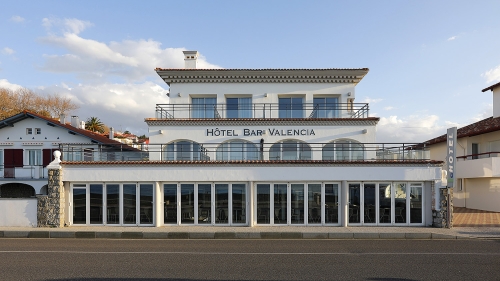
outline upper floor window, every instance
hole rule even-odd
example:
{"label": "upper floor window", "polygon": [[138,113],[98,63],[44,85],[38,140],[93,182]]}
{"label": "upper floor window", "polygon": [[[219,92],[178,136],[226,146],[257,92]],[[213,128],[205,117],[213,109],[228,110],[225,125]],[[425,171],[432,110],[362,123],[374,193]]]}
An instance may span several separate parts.
{"label": "upper floor window", "polygon": [[42,154],[40,149],[29,149],[28,151],[27,149],[28,155],[28,165],[33,166],[42,165]]}
{"label": "upper floor window", "polygon": [[252,100],[249,96],[244,98],[227,98],[226,100],[227,118],[251,118],[252,116],[252,110],[251,112],[252,104]]}
{"label": "upper floor window", "polygon": [[301,97],[280,97],[279,100],[279,118],[302,118],[304,117],[303,106],[303,98]]}
{"label": "upper floor window", "polygon": [[40,135],[41,133],[41,128],[35,128],[35,134]]}
{"label": "upper floor window", "polygon": [[337,118],[339,115],[338,98],[336,97],[315,97],[313,100],[313,112],[312,117],[315,118]]}
{"label": "upper floor window", "polygon": [[213,118],[220,117],[216,106],[217,99],[215,98],[192,98],[192,102],[191,117],[194,118]]}
{"label": "upper floor window", "polygon": [[217,148],[216,156],[217,160],[259,160],[259,154],[257,146],[253,143],[248,141],[240,140],[235,140],[223,143]]}
{"label": "upper floor window", "polygon": [[206,150],[203,146],[198,143],[191,141],[177,141],[167,144],[165,148],[163,159],[172,161],[173,160],[179,161],[180,160],[210,160]]}
{"label": "upper floor window", "polygon": [[272,145],[269,151],[269,159],[272,160],[311,160],[311,148],[307,143],[295,140],[286,140],[288,141],[283,141]]}
{"label": "upper floor window", "polygon": [[339,140],[325,145],[322,150],[322,160],[364,160],[364,149],[362,144],[355,141],[349,140]]}
{"label": "upper floor window", "polygon": [[29,135],[33,134],[33,129],[31,128],[26,128],[26,134]]}

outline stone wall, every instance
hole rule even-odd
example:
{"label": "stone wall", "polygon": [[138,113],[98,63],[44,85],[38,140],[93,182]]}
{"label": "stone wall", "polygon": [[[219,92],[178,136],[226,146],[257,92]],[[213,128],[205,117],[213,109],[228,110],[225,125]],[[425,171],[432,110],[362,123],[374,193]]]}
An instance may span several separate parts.
{"label": "stone wall", "polygon": [[[433,210],[433,226],[440,228],[453,228],[453,188],[439,188],[439,198],[435,198],[439,201],[440,210]],[[448,196],[450,199],[450,204],[448,207]],[[450,213],[450,217],[448,217],[448,212]]]}
{"label": "stone wall", "polygon": [[47,195],[38,195],[37,214],[37,227],[64,227],[64,212],[65,198],[64,187],[62,181],[62,169],[48,169],[48,180]]}

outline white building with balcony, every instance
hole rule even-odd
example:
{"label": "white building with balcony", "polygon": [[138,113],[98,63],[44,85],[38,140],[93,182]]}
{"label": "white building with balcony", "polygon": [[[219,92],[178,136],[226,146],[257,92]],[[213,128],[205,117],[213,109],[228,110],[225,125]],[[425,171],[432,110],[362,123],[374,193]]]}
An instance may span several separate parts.
{"label": "white building with balcony", "polygon": [[[458,143],[456,147],[457,159],[456,171],[457,185],[454,191],[454,205],[458,207],[463,207],[481,210],[500,212],[500,97],[500,82],[482,90],[484,92],[491,90],[493,93],[493,116],[469,125],[462,127],[457,130],[457,139]],[[431,159],[444,161],[446,157],[446,136],[444,135],[427,141],[426,144],[430,150]]]}
{"label": "white building with balcony", "polygon": [[59,146],[64,143],[73,143],[73,146],[66,146],[67,151],[74,149],[79,152],[63,155],[63,159],[87,160],[94,154],[90,151],[98,144],[102,145],[109,144],[120,144],[120,143],[84,129],[85,125],[77,116],[71,117],[71,122],[66,123],[65,117],[61,116],[60,120],[49,118],[29,111],[25,111],[0,121],[0,214],[0,226],[36,225],[36,200],[35,195],[42,194],[47,194],[47,185],[48,175],[46,166],[54,159],[52,155],[55,150],[59,150]]}
{"label": "white building with balcony", "polygon": [[[157,74],[170,86],[170,104],[157,104],[155,117],[145,119],[149,129],[148,155],[127,161],[105,160],[106,157],[92,157],[100,161],[62,161],[61,166],[67,201],[66,223],[70,225],[98,225],[183,226],[202,225],[225,226],[275,226],[290,225],[313,226],[374,226],[378,225],[425,226],[432,224],[432,201],[435,183],[441,179],[442,161],[432,161],[423,147],[416,144],[376,143],[376,128],[379,118],[369,116],[368,104],[355,103],[356,86],[368,72],[367,68],[349,69],[196,69],[197,51],[185,51],[185,69],[156,69]],[[68,153],[62,145],[63,155]]]}

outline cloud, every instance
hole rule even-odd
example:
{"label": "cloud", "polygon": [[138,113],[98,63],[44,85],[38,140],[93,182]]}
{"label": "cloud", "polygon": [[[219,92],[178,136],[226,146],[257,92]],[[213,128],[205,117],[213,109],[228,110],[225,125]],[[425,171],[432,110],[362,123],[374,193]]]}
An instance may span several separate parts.
{"label": "cloud", "polygon": [[15,52],[13,49],[6,47],[1,50],[1,51],[3,54],[10,55],[14,54]]}
{"label": "cloud", "polygon": [[[152,39],[146,40],[142,39],[136,40],[124,40],[120,42],[115,42],[105,43],[90,39],[83,38],[76,34],[72,33],[66,33],[60,36],[52,35],[39,39],[40,42],[60,48],[64,49],[68,53],[61,55],[44,55],[45,61],[40,68],[45,71],[60,73],[75,73],[79,79],[86,81],[107,81],[114,78],[120,78],[127,82],[140,82],[150,79],[158,79],[157,75],[154,69],[158,67],[165,68],[184,68],[183,48],[161,48],[161,43]],[[206,58],[201,54],[198,59],[198,66],[201,68],[221,68],[218,66],[207,62]]]}
{"label": "cloud", "polygon": [[108,126],[113,127],[118,130],[127,130],[140,135],[147,134],[147,126],[143,118],[154,117],[154,109],[156,104],[163,103],[168,103],[167,91],[161,85],[148,81],[143,83],[121,84],[117,83],[85,84],[69,85],[66,83],[39,88],[37,91],[43,94],[57,94],[69,98],[80,107],[77,111],[69,114],[79,116],[82,121],[94,116],[97,117]]}
{"label": "cloud", "polygon": [[448,37],[447,41],[452,41],[458,38],[458,36],[453,36],[449,38]]}
{"label": "cloud", "polygon": [[500,81],[500,65],[499,65],[494,68],[487,71],[482,74],[481,75],[481,76],[486,77],[487,83],[490,83]]}
{"label": "cloud", "polygon": [[22,88],[22,86],[15,84],[10,83],[7,79],[0,79],[0,88],[6,88],[14,91],[20,88]]}
{"label": "cloud", "polygon": [[383,108],[384,110],[389,111],[395,109],[395,108],[391,106],[387,106]]}
{"label": "cloud", "polygon": [[381,117],[377,127],[377,142],[410,142],[412,143],[425,141],[441,135],[446,132],[446,127],[438,124],[439,117],[436,115],[412,115],[404,118],[398,118],[398,116]]}
{"label": "cloud", "polygon": [[42,18],[42,24],[48,31],[53,32],[52,28],[57,28],[57,30],[63,33],[67,33],[78,34],[85,30],[85,29],[94,25],[90,22],[76,19],[72,19],[46,18]]}
{"label": "cloud", "polygon": [[14,16],[13,16],[9,19],[13,22],[20,23],[25,21],[25,19],[20,16],[16,15]]}
{"label": "cloud", "polygon": [[362,103],[366,103],[373,104],[377,103],[383,100],[384,99],[372,99],[368,97],[364,97],[362,100]]}
{"label": "cloud", "polygon": [[[47,35],[37,40],[42,43],[63,50],[63,52],[45,54],[43,63],[38,67],[43,71],[68,74],[72,74],[78,79],[76,83],[62,81],[57,85],[38,87],[37,91],[47,94],[59,94],[67,97],[80,106],[78,110],[71,114],[80,116],[81,121],[93,116],[100,118],[107,125],[119,130],[128,130],[139,135],[148,134],[144,118],[155,116],[154,108],[156,104],[168,103],[167,90],[168,86],[162,81],[154,70],[158,67],[165,68],[184,68],[183,48],[162,48],[161,43],[152,39],[127,40],[107,42],[101,42],[81,35],[82,31],[89,27],[92,23],[74,19],[45,18],[42,23],[47,30]],[[209,63],[201,53],[197,62],[200,68],[220,68],[219,66]]]}

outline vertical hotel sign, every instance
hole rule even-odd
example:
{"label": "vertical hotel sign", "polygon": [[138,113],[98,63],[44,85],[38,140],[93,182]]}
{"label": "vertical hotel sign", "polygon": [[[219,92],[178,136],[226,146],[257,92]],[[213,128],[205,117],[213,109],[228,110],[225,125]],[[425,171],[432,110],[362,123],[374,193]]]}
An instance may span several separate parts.
{"label": "vertical hotel sign", "polygon": [[457,132],[457,127],[452,127],[447,130],[447,156],[446,160],[448,168],[447,171],[447,187],[452,188],[454,187],[455,183],[456,160],[456,154]]}

